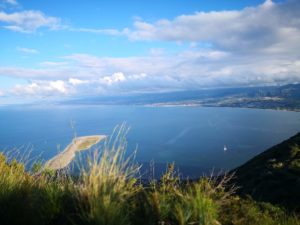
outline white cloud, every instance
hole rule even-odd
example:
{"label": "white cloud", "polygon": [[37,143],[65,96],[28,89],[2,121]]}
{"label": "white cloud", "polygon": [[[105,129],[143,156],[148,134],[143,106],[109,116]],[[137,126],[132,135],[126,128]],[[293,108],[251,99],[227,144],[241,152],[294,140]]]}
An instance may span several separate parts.
{"label": "white cloud", "polygon": [[57,62],[49,61],[45,61],[38,64],[41,65],[43,67],[62,67],[68,65],[68,63],[66,62]]}
{"label": "white cloud", "polygon": [[61,80],[56,80],[58,81],[52,81],[50,82],[50,86],[52,89],[64,94],[67,94],[68,93],[67,89],[65,85],[65,82]]}
{"label": "white cloud", "polygon": [[161,19],[153,23],[146,22],[140,19],[135,21],[133,29],[128,30],[127,34],[130,39],[135,40],[153,40],[191,42],[207,42],[212,43],[215,47],[232,51],[248,51],[246,52],[268,50],[290,52],[299,52],[300,48],[300,15],[300,0],[289,0],[284,3],[275,4],[271,0],[267,0],[265,3],[256,7],[250,7],[240,10],[215,11],[207,12],[199,12],[189,15],[181,15],[171,20],[165,19]]}
{"label": "white cloud", "polygon": [[75,54],[64,57],[66,61],[60,66],[56,66],[54,70],[51,66],[40,69],[12,68],[0,68],[0,76],[8,76],[22,78],[35,81],[30,84],[16,88],[15,93],[31,93],[48,95],[52,93],[61,94],[84,94],[107,93],[166,91],[192,89],[208,87],[225,87],[263,85],[282,84],[300,82],[300,63],[299,59],[287,58],[283,59],[279,58],[266,57],[266,55],[258,55],[254,58],[246,56],[241,57],[237,55],[214,50],[198,50],[182,51],[176,54],[153,56],[119,58],[97,57],[92,55],[82,54]]}
{"label": "white cloud", "polygon": [[17,51],[28,54],[37,54],[40,52],[38,50],[30,48],[18,47],[17,46]]}
{"label": "white cloud", "polygon": [[71,93],[71,88],[67,86],[67,85],[64,81],[60,80],[57,80],[53,81],[31,81],[30,84],[22,85],[17,85],[13,88],[11,92],[15,95],[26,96],[50,96],[63,95],[67,95]]}
{"label": "white cloud", "polygon": [[4,91],[0,90],[0,97],[6,96],[5,95]]}
{"label": "white cloud", "polygon": [[43,69],[36,69],[17,67],[0,67],[0,76],[7,76],[16,78],[31,79],[42,79],[46,80],[53,79],[58,79],[61,77],[66,78],[64,77],[69,77],[71,73],[71,71],[64,70],[64,69],[59,67]]}
{"label": "white cloud", "polygon": [[120,82],[124,82],[126,79],[126,78],[122,72],[119,72],[115,73],[113,75],[104,77],[105,78],[100,79],[100,81],[104,81],[106,83],[110,85],[114,83]]}
{"label": "white cloud", "polygon": [[[284,3],[274,3],[269,0],[260,6],[231,11],[198,12],[191,15],[182,15],[170,20],[161,19],[153,23],[148,23],[140,19],[135,21],[134,28],[120,31],[112,29],[66,29],[70,31],[87,32],[114,35],[126,35],[133,40],[147,40],[151,41],[160,40],[164,41],[185,42],[181,47],[188,46],[185,50],[171,54],[161,49],[150,49],[148,55],[137,57],[99,57],[95,55],[83,54],[73,54],[61,57],[59,62],[46,61],[39,64],[35,69],[15,67],[0,67],[0,76],[7,76],[21,78],[31,81],[26,85],[15,86],[13,93],[18,94],[24,93],[30,95],[76,95],[102,93],[121,93],[165,91],[193,89],[208,87],[225,87],[281,84],[300,82],[300,0],[289,0]],[[16,26],[16,21],[10,23]],[[42,26],[36,26],[35,30]]]}
{"label": "white cloud", "polygon": [[12,5],[18,5],[18,2],[15,0],[4,0],[4,2]]}
{"label": "white cloud", "polygon": [[82,84],[89,83],[89,81],[87,81],[79,79],[73,78],[69,78],[68,82],[74,86],[81,85]]}
{"label": "white cloud", "polygon": [[50,17],[39,11],[35,11],[32,10],[28,11],[24,11],[12,13],[0,12],[0,22],[6,24],[3,27],[10,30],[18,32],[30,33],[34,32],[38,29],[43,28],[47,28],[51,30],[62,28],[62,25],[60,19],[55,17]]}
{"label": "white cloud", "polygon": [[125,34],[127,29],[125,29],[122,31],[120,31],[116,29],[103,29],[87,28],[68,28],[69,31],[76,32],[80,32],[89,33],[100,34],[109,35],[118,36],[123,35]]}

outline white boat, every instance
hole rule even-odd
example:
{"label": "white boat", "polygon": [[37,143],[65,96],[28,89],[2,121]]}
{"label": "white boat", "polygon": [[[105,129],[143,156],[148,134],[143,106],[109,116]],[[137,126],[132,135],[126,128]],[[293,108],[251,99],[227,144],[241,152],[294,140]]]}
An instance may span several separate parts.
{"label": "white boat", "polygon": [[224,151],[227,151],[228,149],[226,145],[224,145]]}

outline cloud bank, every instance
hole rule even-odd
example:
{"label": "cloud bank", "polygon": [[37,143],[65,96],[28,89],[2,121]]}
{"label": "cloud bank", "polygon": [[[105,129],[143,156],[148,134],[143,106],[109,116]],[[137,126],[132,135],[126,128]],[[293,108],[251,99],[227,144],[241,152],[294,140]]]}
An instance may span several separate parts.
{"label": "cloud bank", "polygon": [[296,0],[290,0],[284,3],[275,4],[271,0],[267,0],[265,3],[256,7],[249,7],[239,11],[236,10],[224,11],[198,12],[191,15],[182,15],[177,17],[172,20],[162,19],[152,23],[148,23],[142,20],[135,21],[134,28],[127,32],[128,37],[133,40],[145,40],[178,41],[209,42],[215,47],[225,50],[234,51],[248,51],[271,52],[280,52],[299,51],[300,43],[299,45],[300,31],[300,1]]}
{"label": "cloud bank", "polygon": [[28,33],[32,33],[41,28],[47,28],[51,30],[55,30],[61,28],[62,24],[60,19],[55,17],[48,16],[43,13],[39,11],[30,10],[28,11],[23,11],[11,13],[7,13],[3,11],[1,12],[0,13],[0,22],[4,24],[2,27],[9,30],[17,32]]}
{"label": "cloud bank", "polygon": [[[5,67],[0,67],[0,75],[21,78],[28,80],[28,84],[18,85],[8,92],[12,95],[27,95],[31,96],[111,94],[115,94],[182,90],[212,87],[223,87],[273,85],[300,82],[300,0],[289,0],[283,3],[274,3],[270,0],[266,0],[264,4],[254,7],[245,8],[241,10],[198,12],[188,15],[181,15],[171,19],[163,19],[150,23],[140,19],[135,21],[131,28],[125,28],[120,31],[113,29],[81,29],[67,28],[68,32],[88,32],[97,35],[109,35],[125,37],[134,42],[154,42],[158,41],[171,42],[187,46],[185,50],[174,53],[169,53],[163,49],[150,49],[148,55],[136,57],[101,57],[94,55],[79,53],[60,56],[60,61],[53,62],[51,61],[39,62],[35,68]],[[0,12],[0,21],[8,24],[4,28],[24,32],[33,32],[43,27],[50,29],[56,29],[62,26],[61,19],[47,16],[37,11],[24,11],[24,12],[8,14]]]}

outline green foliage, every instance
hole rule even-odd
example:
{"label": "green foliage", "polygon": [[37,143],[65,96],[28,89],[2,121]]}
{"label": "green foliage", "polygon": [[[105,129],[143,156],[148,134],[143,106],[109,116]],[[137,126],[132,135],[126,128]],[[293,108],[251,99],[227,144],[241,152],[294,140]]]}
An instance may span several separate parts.
{"label": "green foliage", "polygon": [[294,145],[296,146],[292,146],[291,149],[290,154],[292,159],[294,159],[290,162],[289,166],[289,169],[298,174],[300,174],[300,149],[298,145]]}
{"label": "green foliage", "polygon": [[226,225],[251,225],[255,224],[264,225],[300,225],[300,220],[295,216],[288,216],[285,211],[268,203],[259,203],[252,200],[249,196],[245,199],[241,199],[241,198],[237,196],[233,196],[227,200],[221,209],[220,207],[219,215],[221,224]]}
{"label": "green foliage", "polygon": [[[125,135],[127,130],[122,125],[104,145],[102,149],[95,151],[87,161],[87,166],[82,166],[80,176],[75,179],[63,173],[41,169],[39,164],[33,167],[31,173],[26,172],[23,164],[13,160],[8,162],[5,156],[0,153],[0,225],[26,224],[35,225],[65,225],[69,224],[86,225],[216,225],[300,225],[300,219],[295,215],[286,213],[286,211],[271,204],[254,201],[251,197],[243,198],[232,194],[232,189],[228,188],[228,181],[232,178],[225,175],[221,178],[214,179],[209,177],[204,177],[196,181],[181,181],[179,176],[174,169],[174,164],[169,165],[166,171],[159,180],[153,180],[147,185],[142,185],[137,178],[139,173],[139,166],[134,163],[133,156],[125,157],[126,143]],[[298,148],[294,148],[290,153],[295,158],[299,156]],[[269,164],[275,164],[279,162],[275,156],[268,160]],[[287,164],[293,168],[299,166],[296,160],[294,164]],[[267,168],[279,171],[280,167],[271,167],[267,165]]]}
{"label": "green foliage", "polygon": [[32,166],[31,171],[32,173],[36,173],[40,172],[43,166],[42,162],[40,161],[35,162]]}
{"label": "green foliage", "polygon": [[136,208],[143,207],[144,210],[138,209],[143,212],[147,218],[152,218],[148,220],[148,224],[176,224],[180,225],[189,224],[201,225],[210,224],[218,224],[216,219],[217,217],[218,199],[214,198],[219,195],[215,192],[219,192],[213,182],[207,179],[202,179],[196,182],[186,183],[181,182],[178,175],[174,172],[174,164],[170,164],[166,172],[161,178],[159,182],[153,180],[149,188],[144,190],[143,198],[142,200],[145,204],[139,206]]}
{"label": "green foliage", "polygon": [[53,221],[60,217],[64,217],[63,204],[67,195],[67,186],[62,182],[57,182],[54,180],[41,174],[38,177],[31,175],[25,171],[24,164],[18,163],[15,159],[7,163],[6,158],[3,154],[0,154],[0,221],[1,225],[10,224],[8,225],[19,224],[32,224],[30,225],[39,224],[54,224]]}
{"label": "green foliage", "polygon": [[125,141],[126,128],[122,125],[119,130],[112,135],[116,139],[110,139],[105,145],[101,152],[97,151],[88,159],[88,167],[86,168],[82,167],[80,179],[79,183],[76,187],[77,196],[82,205],[80,205],[82,218],[85,224],[113,225],[115,224],[122,225],[129,224],[128,200],[138,192],[140,187],[136,182],[135,177],[139,171],[139,167],[131,162],[130,158],[125,159],[126,139]]}
{"label": "green foliage", "polygon": [[300,149],[298,145],[295,145],[291,147],[290,156],[292,158],[300,157]]}
{"label": "green foliage", "polygon": [[300,179],[299,181],[300,173],[300,133],[293,137],[271,148],[255,157],[240,167],[235,170],[236,178],[232,181],[240,187],[237,194],[244,195],[251,195],[255,200],[269,202],[282,205],[291,211],[296,211],[300,212]]}

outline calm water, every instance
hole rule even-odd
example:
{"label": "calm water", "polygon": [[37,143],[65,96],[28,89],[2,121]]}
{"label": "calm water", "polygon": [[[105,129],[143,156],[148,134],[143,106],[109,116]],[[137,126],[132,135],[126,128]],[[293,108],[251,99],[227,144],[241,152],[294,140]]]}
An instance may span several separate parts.
{"label": "calm water", "polygon": [[[212,168],[228,170],[238,166],[269,147],[282,141],[300,131],[300,113],[282,111],[227,108],[177,107],[102,106],[53,106],[49,107],[0,107],[0,149],[5,150],[11,149],[16,147],[24,149],[29,146],[32,150],[32,156],[42,153],[42,158],[46,160],[52,157],[57,153],[59,148],[63,149],[71,141],[73,134],[69,121],[75,121],[77,135],[110,134],[115,126],[125,121],[131,128],[127,137],[129,144],[129,152],[133,150],[138,146],[137,161],[147,164],[153,159],[157,165],[163,165],[167,162],[176,162],[185,176],[198,176]],[[229,149],[224,152],[224,144]]]}

